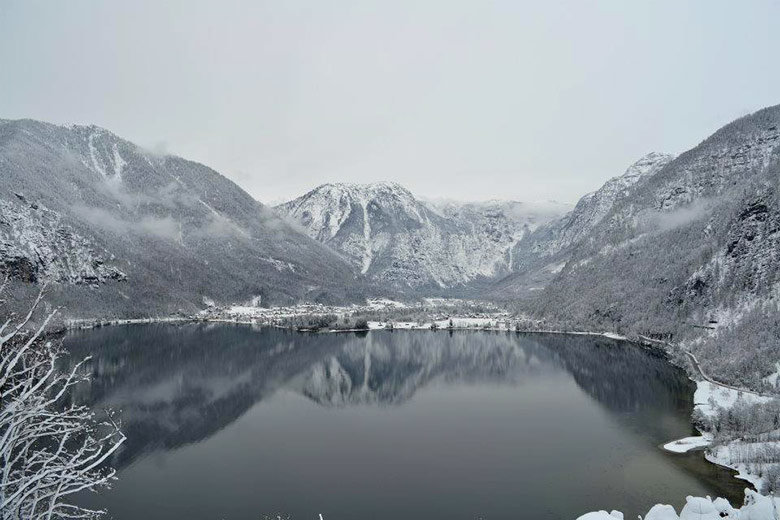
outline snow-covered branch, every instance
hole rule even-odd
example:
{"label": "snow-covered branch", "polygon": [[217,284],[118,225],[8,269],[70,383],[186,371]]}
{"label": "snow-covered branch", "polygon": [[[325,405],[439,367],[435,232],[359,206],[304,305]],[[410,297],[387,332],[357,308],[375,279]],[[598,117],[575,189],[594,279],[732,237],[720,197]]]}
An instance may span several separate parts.
{"label": "snow-covered branch", "polygon": [[49,313],[34,330],[27,330],[44,295],[42,290],[28,312],[17,323],[12,319],[0,319],[0,520],[92,519],[101,516],[105,511],[86,509],[67,503],[69,496],[82,491],[108,487],[115,476],[115,471],[105,464],[125,439],[111,412],[107,410],[105,419],[100,422],[88,407],[64,403],[69,389],[85,379],[82,362],[69,372],[59,371],[57,363],[61,351],[54,342],[45,338],[44,331],[56,312]]}

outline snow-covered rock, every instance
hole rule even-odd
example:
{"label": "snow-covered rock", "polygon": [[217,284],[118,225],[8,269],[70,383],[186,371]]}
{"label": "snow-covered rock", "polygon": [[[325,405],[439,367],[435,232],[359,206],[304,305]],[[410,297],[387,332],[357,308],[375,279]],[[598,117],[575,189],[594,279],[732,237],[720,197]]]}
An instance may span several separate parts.
{"label": "snow-covered rock", "polygon": [[601,511],[588,513],[577,518],[577,520],[609,520],[622,519],[624,518],[622,513],[615,511],[608,513],[603,510]]}
{"label": "snow-covered rock", "polygon": [[37,203],[28,202],[22,194],[16,194],[16,200],[0,200],[0,271],[23,281],[41,283],[50,282],[95,285],[112,280],[126,280],[126,275],[119,269],[107,264],[113,260],[113,255],[99,247],[91,240],[81,235],[58,214]]}
{"label": "snow-covered rock", "polygon": [[571,212],[541,229],[539,233],[528,245],[520,244],[520,247],[533,247],[535,253],[544,256],[551,256],[568,248],[588,235],[610,212],[617,201],[630,195],[632,189],[640,182],[653,176],[674,159],[674,155],[664,153],[652,152],[647,154],[628,167],[622,175],[610,179],[599,189],[582,197]]}
{"label": "snow-covered rock", "polygon": [[[726,500],[722,498],[717,498],[713,501],[710,497],[686,497],[686,503],[678,516],[674,508],[669,505],[655,504],[645,516],[639,516],[644,520],[720,520],[724,518],[738,520],[777,520],[780,516],[778,509],[780,505],[780,500],[768,496],[764,496],[750,489],[745,489],[745,499],[741,508],[735,508]],[[603,511],[593,512],[581,516],[576,520],[611,520],[615,518],[624,518],[621,512],[613,511],[609,514]]]}
{"label": "snow-covered rock", "polygon": [[719,512],[721,517],[735,518],[737,514],[737,510],[731,506],[731,504],[725,499],[721,497],[717,497],[713,502],[715,509]]}
{"label": "snow-covered rock", "polygon": [[780,517],[780,500],[776,499],[778,498],[763,496],[753,490],[745,489],[746,494],[745,503],[739,511],[739,520],[775,520]]}
{"label": "snow-covered rock", "polygon": [[679,517],[676,512],[674,508],[670,505],[656,504],[648,511],[647,515],[644,516],[644,520],[679,520]]}
{"label": "snow-covered rock", "polygon": [[719,512],[715,507],[712,501],[709,497],[696,497],[688,496],[686,499],[686,504],[683,508],[680,514],[680,520],[720,520],[720,516]]}

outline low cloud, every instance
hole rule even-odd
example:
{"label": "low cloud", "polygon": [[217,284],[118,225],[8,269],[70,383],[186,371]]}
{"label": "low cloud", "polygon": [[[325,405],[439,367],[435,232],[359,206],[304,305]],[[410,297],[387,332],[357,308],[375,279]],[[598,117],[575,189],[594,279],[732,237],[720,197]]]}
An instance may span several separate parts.
{"label": "low cloud", "polygon": [[77,217],[88,223],[117,234],[138,233],[169,240],[178,240],[180,236],[180,223],[171,217],[156,217],[146,216],[137,221],[126,220],[116,216],[104,209],[95,207],[78,206],[73,208]]}
{"label": "low cloud", "polygon": [[136,225],[137,229],[145,233],[161,238],[172,240],[178,240],[181,235],[181,224],[170,217],[157,218],[151,217],[143,217]]}
{"label": "low cloud", "polygon": [[171,155],[170,148],[168,142],[164,140],[160,140],[149,145],[139,146],[140,149],[148,155],[157,158],[163,158],[167,156]]}
{"label": "low cloud", "polygon": [[212,214],[208,223],[190,232],[190,236],[201,238],[218,237],[233,236],[245,238],[250,238],[251,235],[248,231],[231,220],[218,214]]}
{"label": "low cloud", "polygon": [[274,227],[279,228],[283,226],[287,229],[291,229],[296,232],[308,236],[308,229],[292,216],[285,214],[280,211],[276,210],[270,210],[268,211],[272,211],[276,218],[280,222]]}
{"label": "low cloud", "polygon": [[149,194],[138,192],[130,192],[119,178],[111,178],[98,185],[98,189],[102,189],[106,194],[124,206],[134,210],[143,205],[157,205],[172,209],[182,207],[191,207],[195,205],[197,201],[192,195],[181,190],[179,186],[174,181],[155,190],[153,194]]}
{"label": "low cloud", "polygon": [[670,211],[658,212],[653,212],[645,215],[642,219],[642,226],[648,231],[663,232],[687,225],[706,217],[710,214],[711,204],[711,200],[701,200],[683,207],[680,207]]}

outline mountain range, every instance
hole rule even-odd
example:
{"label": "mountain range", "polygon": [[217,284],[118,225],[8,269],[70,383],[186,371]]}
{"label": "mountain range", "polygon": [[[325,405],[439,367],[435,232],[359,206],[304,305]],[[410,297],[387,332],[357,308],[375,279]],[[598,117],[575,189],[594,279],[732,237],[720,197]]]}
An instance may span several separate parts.
{"label": "mountain range", "polygon": [[59,126],[28,120],[0,122],[0,270],[13,280],[12,291],[30,291],[48,282],[54,301],[75,316],[124,316],[193,311],[206,305],[245,302],[268,305],[298,301],[357,301],[369,296],[467,296],[504,301],[550,327],[613,331],[681,341],[724,379],[760,385],[771,366],[766,359],[780,359],[780,257],[780,106],[773,106],[734,121],[679,156],[660,153],[646,155],[575,204],[506,202],[465,203],[422,200],[397,183],[326,184],[275,208],[264,206],[213,169],[175,156],[155,154],[94,126]]}

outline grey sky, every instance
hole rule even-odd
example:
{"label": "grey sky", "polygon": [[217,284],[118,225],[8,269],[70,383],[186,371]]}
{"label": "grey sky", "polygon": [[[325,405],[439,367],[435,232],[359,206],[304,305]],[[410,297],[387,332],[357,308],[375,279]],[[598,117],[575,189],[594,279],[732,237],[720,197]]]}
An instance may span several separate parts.
{"label": "grey sky", "polygon": [[648,151],[680,152],[695,145],[719,126],[745,113],[780,102],[780,67],[775,66],[780,45],[779,2],[610,1],[530,2],[385,1],[165,2],[0,1],[0,117],[41,119],[59,123],[95,123],[142,145],[158,147],[216,168],[265,203],[293,197],[323,182],[394,180],[425,197],[574,201]]}

